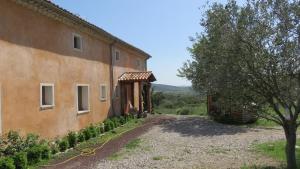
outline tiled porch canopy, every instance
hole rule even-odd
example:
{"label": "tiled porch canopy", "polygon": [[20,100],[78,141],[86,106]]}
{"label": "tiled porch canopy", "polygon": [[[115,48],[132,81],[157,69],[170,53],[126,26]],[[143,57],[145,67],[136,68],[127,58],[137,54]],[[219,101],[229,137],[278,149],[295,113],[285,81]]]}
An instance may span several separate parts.
{"label": "tiled porch canopy", "polygon": [[156,79],[152,72],[150,71],[146,72],[126,72],[120,76],[118,80],[120,81],[118,82],[143,82],[141,81],[148,82],[152,82],[156,81]]}

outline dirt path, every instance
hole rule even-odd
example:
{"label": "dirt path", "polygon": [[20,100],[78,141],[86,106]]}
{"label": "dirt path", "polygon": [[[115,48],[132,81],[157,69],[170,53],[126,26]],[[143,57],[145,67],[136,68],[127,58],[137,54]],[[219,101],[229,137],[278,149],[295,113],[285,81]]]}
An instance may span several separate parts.
{"label": "dirt path", "polygon": [[140,136],[145,133],[152,127],[166,122],[167,121],[173,120],[175,119],[171,117],[161,116],[160,117],[156,117],[150,118],[145,121],[144,125],[128,132],[124,134],[118,138],[113,140],[108,143],[101,149],[97,151],[95,156],[83,157],[79,157],[72,160],[66,163],[53,167],[45,167],[43,168],[52,169],[87,169],[94,168],[95,164],[100,160],[110,156],[111,155],[116,152],[120,151],[122,147],[128,143],[131,140]]}
{"label": "dirt path", "polygon": [[[106,169],[138,169],[142,168],[149,169],[157,168],[162,169],[180,169],[207,168],[211,169],[226,168],[239,168],[245,165],[277,166],[278,162],[266,157],[260,156],[255,153],[251,152],[251,145],[254,143],[259,143],[276,140],[284,138],[283,131],[279,129],[262,129],[250,128],[239,126],[235,126],[219,124],[207,119],[199,117],[178,117],[177,120],[166,123],[153,127],[139,138],[143,141],[142,142],[139,147],[133,150],[129,153],[124,152],[122,157],[115,160],[110,160],[106,159],[102,160],[95,158],[92,160],[98,160],[97,162],[90,166],[91,168]],[[126,150],[122,149],[121,152]]]}

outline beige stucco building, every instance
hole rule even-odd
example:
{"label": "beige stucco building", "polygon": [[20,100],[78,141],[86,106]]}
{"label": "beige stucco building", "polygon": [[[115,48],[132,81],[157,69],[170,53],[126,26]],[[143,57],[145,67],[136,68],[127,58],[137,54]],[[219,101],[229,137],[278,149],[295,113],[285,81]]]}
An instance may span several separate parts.
{"label": "beige stucco building", "polygon": [[151,72],[147,72],[147,61],[150,55],[110,34],[92,24],[87,22],[46,0],[0,0],[0,130],[2,134],[12,130],[17,130],[24,134],[30,132],[37,133],[44,137],[52,137],[61,136],[70,131],[76,131],[92,123],[101,122],[111,115],[119,115],[127,112],[134,106],[139,112],[146,111],[151,111],[150,90],[150,82],[156,80]]}

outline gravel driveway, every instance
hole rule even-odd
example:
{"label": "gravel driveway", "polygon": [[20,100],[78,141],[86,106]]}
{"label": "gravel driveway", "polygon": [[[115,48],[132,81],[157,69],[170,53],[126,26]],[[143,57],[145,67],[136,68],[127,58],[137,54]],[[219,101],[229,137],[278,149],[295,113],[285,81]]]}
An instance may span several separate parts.
{"label": "gravel driveway", "polygon": [[142,168],[151,169],[155,168],[164,169],[194,169],[207,168],[211,169],[216,168],[239,168],[245,165],[252,165],[277,166],[279,163],[269,158],[258,155],[250,150],[252,144],[276,140],[284,138],[283,131],[279,129],[267,129],[249,128],[241,126],[236,126],[219,124],[202,117],[178,117],[178,119],[162,125],[155,126],[146,133],[140,137],[142,141],[139,147],[129,152],[124,152],[120,158],[112,160],[107,159],[99,161],[93,168],[104,169],[138,169]]}

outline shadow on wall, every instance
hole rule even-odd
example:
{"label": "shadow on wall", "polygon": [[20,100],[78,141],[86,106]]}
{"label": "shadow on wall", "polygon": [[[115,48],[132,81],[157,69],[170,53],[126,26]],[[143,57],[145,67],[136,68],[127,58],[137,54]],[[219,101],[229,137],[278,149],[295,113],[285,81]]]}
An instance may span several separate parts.
{"label": "shadow on wall", "polygon": [[194,137],[207,136],[231,135],[237,134],[240,133],[245,133],[249,131],[255,131],[255,129],[248,128],[240,126],[229,125],[223,124],[218,123],[211,120],[199,117],[184,117],[184,118],[161,125],[163,129],[163,132],[175,132],[180,134],[185,137],[190,137],[190,136]]}

